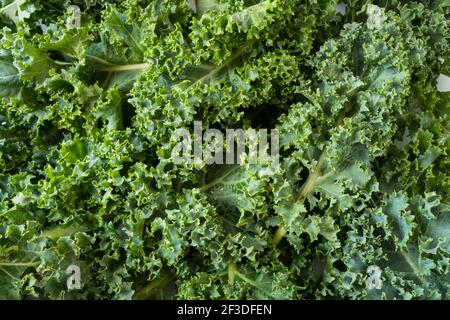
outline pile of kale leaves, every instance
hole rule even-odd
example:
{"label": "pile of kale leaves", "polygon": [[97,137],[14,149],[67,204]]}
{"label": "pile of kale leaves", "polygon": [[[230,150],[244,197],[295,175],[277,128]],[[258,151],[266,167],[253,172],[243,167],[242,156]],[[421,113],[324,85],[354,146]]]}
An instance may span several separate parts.
{"label": "pile of kale leaves", "polygon": [[[446,299],[450,298],[450,94],[437,89],[436,79],[450,75],[450,2],[446,0],[401,1],[260,0],[0,0],[0,299]],[[249,128],[279,130],[280,163],[277,169],[261,174],[264,164],[220,165],[197,161],[175,164],[171,152],[177,143],[172,134],[179,128],[192,129],[194,121],[201,121],[204,129]],[[80,289],[67,287],[67,267],[80,268]]]}

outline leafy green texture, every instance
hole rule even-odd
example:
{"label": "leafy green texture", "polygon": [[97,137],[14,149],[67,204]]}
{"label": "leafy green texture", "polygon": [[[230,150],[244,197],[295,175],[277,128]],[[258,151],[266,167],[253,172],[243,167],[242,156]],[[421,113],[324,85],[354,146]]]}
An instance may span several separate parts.
{"label": "leafy green texture", "polygon": [[[435,88],[439,74],[450,76],[450,7],[448,1],[380,1],[348,0],[345,13],[338,13],[334,0],[166,0],[156,1],[32,0],[1,0],[0,17],[0,299],[450,299],[450,95]],[[202,121],[204,129],[258,128],[277,129],[280,135],[280,166],[267,173],[265,165],[210,165],[203,161],[176,165],[170,153],[177,143],[172,134],[179,128],[192,129],[194,121]],[[73,264],[81,269],[81,289],[68,290],[66,269]],[[368,286],[374,267],[381,269],[380,286]],[[78,10],[67,10],[70,5],[78,6],[81,17],[74,16]]]}

